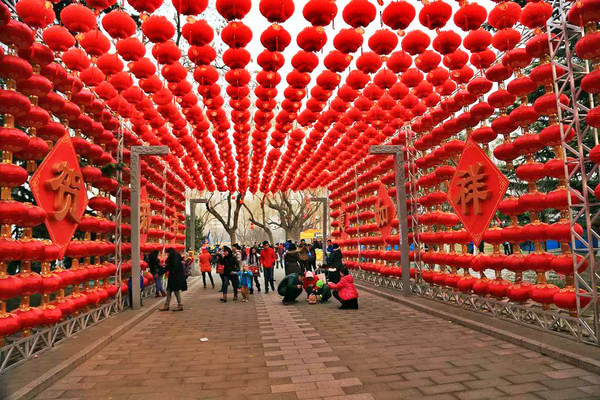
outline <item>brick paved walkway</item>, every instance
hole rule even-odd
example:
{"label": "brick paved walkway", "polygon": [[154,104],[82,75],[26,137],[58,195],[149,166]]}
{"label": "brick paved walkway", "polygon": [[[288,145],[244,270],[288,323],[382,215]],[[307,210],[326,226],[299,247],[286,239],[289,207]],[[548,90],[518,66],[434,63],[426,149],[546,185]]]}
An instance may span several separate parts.
{"label": "brick paved walkway", "polygon": [[220,304],[216,291],[197,288],[184,295],[185,312],[156,312],[40,395],[38,399],[211,399],[307,399],[318,398],[348,400],[375,399],[573,399],[600,398],[600,376],[571,366],[514,345],[366,293],[361,293],[360,310],[339,311],[335,303],[311,306],[303,302],[288,307],[282,306],[276,293],[255,294],[251,303],[231,302]]}

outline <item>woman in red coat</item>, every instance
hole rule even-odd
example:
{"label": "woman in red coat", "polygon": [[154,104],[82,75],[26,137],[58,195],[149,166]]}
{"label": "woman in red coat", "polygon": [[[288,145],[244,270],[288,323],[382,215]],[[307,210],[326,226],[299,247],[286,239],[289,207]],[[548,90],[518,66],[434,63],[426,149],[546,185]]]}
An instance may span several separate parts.
{"label": "woman in red coat", "polygon": [[210,253],[205,246],[199,256],[200,267],[202,275],[204,285],[204,289],[206,289],[206,274],[208,274],[213,290],[215,286],[211,272],[212,271],[211,264],[211,257],[212,257]]}
{"label": "woman in red coat", "polygon": [[358,309],[358,293],[353,281],[353,277],[349,273],[347,267],[342,267],[340,270],[341,279],[338,283],[329,282],[328,286],[332,291],[333,296],[341,302],[339,309]]}

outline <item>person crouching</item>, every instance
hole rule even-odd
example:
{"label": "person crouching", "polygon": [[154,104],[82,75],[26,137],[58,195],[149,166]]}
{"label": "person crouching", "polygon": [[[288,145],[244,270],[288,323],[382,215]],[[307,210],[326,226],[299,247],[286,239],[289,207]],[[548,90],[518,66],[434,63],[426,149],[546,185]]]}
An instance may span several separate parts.
{"label": "person crouching", "polygon": [[334,291],[332,293],[335,298],[341,302],[339,309],[358,309],[358,293],[353,281],[353,277],[349,273],[347,267],[342,267],[340,270],[340,280],[337,284],[332,282],[328,283],[328,287]]}

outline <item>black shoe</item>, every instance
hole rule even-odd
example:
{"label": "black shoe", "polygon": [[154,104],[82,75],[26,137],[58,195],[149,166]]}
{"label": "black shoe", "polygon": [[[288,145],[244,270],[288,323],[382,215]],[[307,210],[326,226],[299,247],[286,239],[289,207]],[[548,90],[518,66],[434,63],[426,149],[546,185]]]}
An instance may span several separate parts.
{"label": "black shoe", "polygon": [[258,292],[260,293],[261,292],[261,288],[258,288]]}
{"label": "black shoe", "polygon": [[228,301],[222,298],[220,300],[221,302],[225,302]]}
{"label": "black shoe", "polygon": [[265,291],[265,294],[268,294],[269,292],[269,291],[267,288]]}

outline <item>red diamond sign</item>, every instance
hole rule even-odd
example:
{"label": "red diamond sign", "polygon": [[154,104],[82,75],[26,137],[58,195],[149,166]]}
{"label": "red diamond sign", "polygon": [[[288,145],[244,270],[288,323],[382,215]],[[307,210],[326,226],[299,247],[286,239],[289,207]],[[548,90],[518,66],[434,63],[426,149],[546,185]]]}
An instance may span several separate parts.
{"label": "red diamond sign", "polygon": [[396,209],[385,185],[382,183],[379,187],[377,195],[377,200],[375,204],[375,216],[376,222],[380,230],[382,237],[387,238],[392,233],[392,222],[396,216]]}
{"label": "red diamond sign", "polygon": [[45,223],[53,243],[61,247],[61,258],[69,243],[87,206],[88,201],[87,192],[76,154],[70,137],[66,135],[59,139],[53,148],[38,168],[32,177],[30,183],[31,190],[38,206],[42,207],[47,213]]}
{"label": "red diamond sign", "polygon": [[496,212],[499,204],[508,188],[509,181],[477,144],[470,137],[466,143],[447,194],[449,202],[471,236],[475,245],[479,245],[483,236]]}

